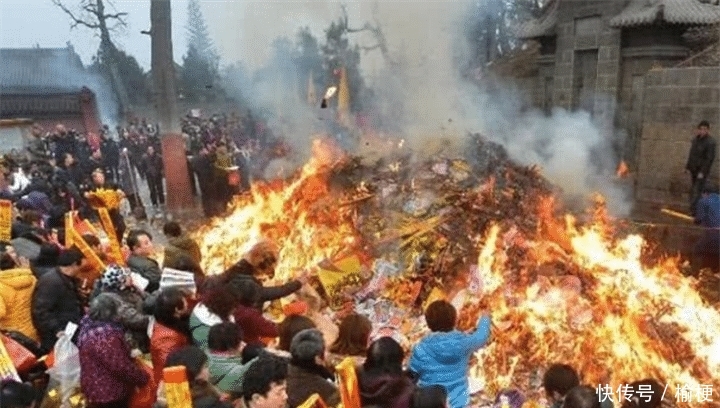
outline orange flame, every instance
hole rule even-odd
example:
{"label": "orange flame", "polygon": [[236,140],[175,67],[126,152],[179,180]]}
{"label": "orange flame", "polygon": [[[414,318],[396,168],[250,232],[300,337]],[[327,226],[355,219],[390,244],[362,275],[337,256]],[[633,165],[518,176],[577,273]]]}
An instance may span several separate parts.
{"label": "orange flame", "polygon": [[630,173],[629,168],[625,161],[621,160],[616,171],[616,176],[619,178],[626,178]]}
{"label": "orange flame", "polygon": [[[481,309],[489,310],[494,324],[491,343],[477,353],[470,369],[472,383],[481,383],[489,396],[509,386],[525,388],[528,371],[545,368],[552,363],[567,362],[583,373],[583,381],[594,386],[608,384],[616,391],[620,385],[652,376],[668,386],[667,392],[671,399],[677,387],[688,386],[697,391],[701,386],[712,386],[717,401],[720,380],[720,312],[703,301],[691,281],[681,275],[679,258],[668,258],[646,265],[640,259],[646,242],[641,235],[616,236],[612,221],[604,210],[604,200],[597,196],[589,225],[580,226],[573,216],[556,217],[553,197],[533,197],[538,203],[539,224],[536,233],[521,232],[516,219],[497,220],[478,233],[485,236],[475,263],[482,293],[467,293],[457,321],[461,328],[473,327]],[[279,181],[253,185],[251,193],[236,200],[232,214],[223,219],[216,219],[197,231],[203,254],[203,266],[208,273],[218,273],[239,259],[250,246],[264,238],[273,240],[279,249],[278,278],[286,279],[305,269],[349,251],[361,252],[361,237],[356,226],[358,216],[351,207],[338,205],[341,200],[328,186],[328,169],[343,158],[342,152],[331,142],[320,140],[313,142],[313,158],[288,182]],[[494,179],[490,179],[475,189],[480,195],[489,194],[496,188]],[[422,326],[418,310],[407,313],[408,328]],[[415,342],[425,333],[414,331],[406,334]],[[683,406],[707,406],[696,398]],[[388,298],[401,295],[388,290],[383,295]]]}

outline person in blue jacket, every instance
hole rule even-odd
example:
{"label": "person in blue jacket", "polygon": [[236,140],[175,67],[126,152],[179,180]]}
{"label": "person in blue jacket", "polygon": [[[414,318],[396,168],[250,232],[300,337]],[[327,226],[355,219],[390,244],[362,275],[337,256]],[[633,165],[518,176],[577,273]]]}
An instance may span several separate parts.
{"label": "person in blue jacket", "polygon": [[705,228],[702,236],[695,245],[692,258],[693,268],[693,273],[698,273],[701,268],[709,267],[716,271],[718,270],[720,254],[720,195],[717,186],[706,186],[701,197],[697,202],[695,218],[695,223]]}
{"label": "person in blue jacket", "polygon": [[453,305],[440,299],[430,304],[425,311],[425,320],[432,333],[422,339],[415,347],[410,358],[409,371],[415,375],[420,387],[435,385],[443,386],[447,390],[450,408],[465,408],[469,403],[468,366],[471,355],[487,343],[490,333],[491,322],[489,315],[483,315],[479,320],[476,330],[469,334],[461,332],[456,329],[457,312]]}

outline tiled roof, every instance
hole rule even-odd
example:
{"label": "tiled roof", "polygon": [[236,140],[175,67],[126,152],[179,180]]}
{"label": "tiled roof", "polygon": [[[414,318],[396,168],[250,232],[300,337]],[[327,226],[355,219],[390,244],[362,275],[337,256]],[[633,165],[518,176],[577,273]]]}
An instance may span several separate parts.
{"label": "tiled roof", "polygon": [[66,48],[6,48],[0,49],[0,61],[2,61],[2,69],[0,69],[0,92],[7,94],[35,94],[79,92],[82,87],[86,85],[88,78],[80,58],[70,46]]}
{"label": "tiled roof", "polygon": [[561,0],[550,0],[543,11],[542,16],[538,18],[523,22],[514,28],[514,33],[517,38],[524,39],[535,38],[545,36],[554,35],[558,17],[558,5]]}
{"label": "tiled roof", "polygon": [[720,22],[720,5],[712,4],[709,2],[703,2],[699,0],[631,0],[629,5],[618,15],[609,22],[612,27],[630,27],[644,25],[649,25],[654,23],[661,22],[672,24],[695,25],[715,24]]}

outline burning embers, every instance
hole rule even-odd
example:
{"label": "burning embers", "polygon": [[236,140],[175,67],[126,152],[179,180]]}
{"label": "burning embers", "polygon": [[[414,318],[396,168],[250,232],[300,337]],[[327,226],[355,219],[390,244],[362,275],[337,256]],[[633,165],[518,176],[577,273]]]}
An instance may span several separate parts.
{"label": "burning embers", "polygon": [[481,308],[490,311],[494,326],[492,343],[477,354],[470,376],[484,385],[488,396],[509,385],[533,392],[538,371],[555,362],[566,362],[578,367],[589,384],[609,384],[614,387],[651,376],[670,387],[710,385],[720,390],[720,312],[704,304],[691,282],[681,276],[677,259],[663,259],[652,265],[642,264],[640,256],[645,242],[641,236],[616,237],[599,196],[588,221],[559,216],[550,186],[535,169],[515,166],[498,146],[480,140],[474,145],[472,165],[462,160],[433,159],[415,164],[398,152],[369,166],[343,154],[331,142],[315,142],[313,159],[290,181],[255,185],[250,195],[238,198],[231,216],[214,221],[199,231],[207,271],[217,273],[240,257],[244,249],[264,236],[275,241],[280,249],[278,274],[282,279],[327,259],[338,260],[350,254],[392,266],[392,275],[382,276],[383,268],[375,268],[375,279],[364,275],[358,280],[348,280],[347,289],[332,299],[336,305],[356,303],[353,294],[389,299],[405,310],[403,330],[412,343],[421,333],[420,305],[430,296],[444,295],[462,305],[459,324],[472,327]]}
{"label": "burning embers", "polygon": [[628,166],[624,160],[621,160],[616,171],[616,176],[619,178],[625,178],[629,176],[630,175],[630,171]]}

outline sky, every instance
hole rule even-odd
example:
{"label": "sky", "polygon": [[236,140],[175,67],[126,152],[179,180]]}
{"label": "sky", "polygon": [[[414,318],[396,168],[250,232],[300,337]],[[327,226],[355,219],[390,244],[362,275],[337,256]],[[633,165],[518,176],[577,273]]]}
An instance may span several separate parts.
{"label": "sky", "polygon": [[[337,1],[326,0],[297,1],[293,0],[271,1],[249,0],[201,0],[201,7],[213,40],[222,56],[222,62],[226,64],[242,60],[250,67],[260,66],[268,57],[272,40],[281,35],[292,36],[300,27],[309,26],[316,35],[322,35],[322,29],[340,13]],[[0,0],[0,48],[18,48],[39,46],[43,48],[65,47],[69,40],[86,65],[90,63],[98,48],[99,39],[92,30],[82,27],[70,29],[71,19],[50,0]],[[144,69],[150,68],[150,37],[139,32],[150,28],[150,0],[105,0],[113,4],[118,12],[127,12],[127,26],[112,36],[118,47],[133,55]],[[187,0],[172,0],[174,60],[181,62],[186,49]],[[68,7],[79,4],[79,0],[63,0]],[[352,15],[358,4],[351,1],[348,7]]]}
{"label": "sky", "polygon": [[[69,40],[85,64],[89,64],[96,52],[99,44],[99,39],[92,30],[82,27],[70,29],[71,19],[50,0],[0,0],[0,48],[17,48],[38,46],[45,48],[65,47]],[[118,47],[133,55],[146,70],[150,67],[150,37],[139,32],[150,28],[150,0],[116,0],[112,2],[118,12],[127,12],[127,28],[123,28],[113,38]],[[187,19],[187,1],[173,0],[173,39],[174,57],[176,61],[181,61],[186,48],[185,33],[185,26]],[[79,4],[79,0],[63,0],[68,7]]]}

